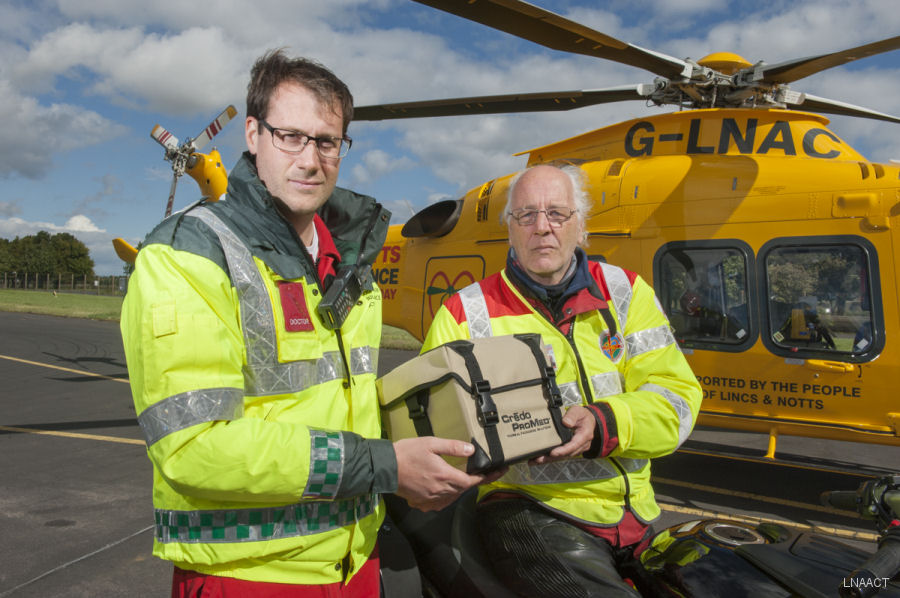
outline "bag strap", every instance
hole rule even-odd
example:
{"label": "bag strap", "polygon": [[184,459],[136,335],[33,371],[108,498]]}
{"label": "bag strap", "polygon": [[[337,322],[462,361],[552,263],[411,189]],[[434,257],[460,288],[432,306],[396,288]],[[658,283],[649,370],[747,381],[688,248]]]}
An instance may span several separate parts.
{"label": "bag strap", "polygon": [[548,364],[540,344],[540,334],[515,334],[515,338],[523,342],[530,348],[541,373],[542,382],[548,407],[556,432],[560,439],[564,443],[571,439],[572,433],[562,422],[563,413],[561,408],[563,404],[561,392],[556,381],[555,371],[552,365]]}
{"label": "bag strap", "polygon": [[608,327],[610,336],[615,336],[617,333],[617,329],[616,322],[610,310],[608,307],[597,308],[603,318]]}
{"label": "bag strap", "polygon": [[504,455],[497,428],[499,417],[496,405],[491,395],[491,387],[489,381],[484,378],[474,354],[474,346],[471,342],[452,344],[452,349],[458,353],[463,358],[470,377],[471,387],[471,393],[476,405],[476,416],[484,431],[488,446],[490,457],[492,463],[503,463]]}
{"label": "bag strap", "polygon": [[430,395],[430,388],[426,387],[408,396],[405,400],[409,415],[415,428],[416,432],[419,437],[435,435],[427,412]]}

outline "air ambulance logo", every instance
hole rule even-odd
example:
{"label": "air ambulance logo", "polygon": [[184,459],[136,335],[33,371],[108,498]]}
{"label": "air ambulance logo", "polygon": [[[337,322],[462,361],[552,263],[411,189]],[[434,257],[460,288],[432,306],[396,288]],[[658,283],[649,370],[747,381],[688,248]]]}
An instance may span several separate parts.
{"label": "air ambulance logo", "polygon": [[604,355],[614,363],[618,362],[622,357],[624,350],[624,345],[619,334],[611,335],[607,329],[600,334],[599,343],[601,349]]}

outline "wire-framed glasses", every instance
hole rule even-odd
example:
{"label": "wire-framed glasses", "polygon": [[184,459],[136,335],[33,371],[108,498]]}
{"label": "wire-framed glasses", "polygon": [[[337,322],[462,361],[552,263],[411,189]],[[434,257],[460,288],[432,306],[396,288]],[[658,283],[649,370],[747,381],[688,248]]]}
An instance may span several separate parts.
{"label": "wire-framed glasses", "polygon": [[529,209],[527,208],[514,211],[510,214],[520,226],[530,226],[536,224],[539,213],[544,213],[551,226],[555,227],[559,227],[573,216],[577,210],[565,208],[551,208],[543,210]]}
{"label": "wire-framed glasses", "polygon": [[346,156],[352,144],[352,139],[347,136],[342,138],[326,136],[316,137],[294,130],[274,127],[264,120],[258,120],[271,134],[272,142],[274,147],[287,153],[301,153],[308,143],[313,142],[319,155],[323,158],[330,159],[338,159]]}

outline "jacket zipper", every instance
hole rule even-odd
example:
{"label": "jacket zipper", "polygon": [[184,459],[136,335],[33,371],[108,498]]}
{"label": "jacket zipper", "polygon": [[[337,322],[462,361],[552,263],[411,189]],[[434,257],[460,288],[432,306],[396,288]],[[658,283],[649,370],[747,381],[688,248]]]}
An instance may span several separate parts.
{"label": "jacket zipper", "polygon": [[[593,403],[592,393],[584,364],[574,340],[574,330],[576,322],[574,318],[568,332],[565,336],[571,347],[575,355],[580,377],[583,385],[585,389],[588,403]],[[623,479],[625,486],[624,496],[626,509],[631,511],[630,498],[630,481],[627,473],[615,457],[607,457],[607,460],[611,462],[619,472]]]}

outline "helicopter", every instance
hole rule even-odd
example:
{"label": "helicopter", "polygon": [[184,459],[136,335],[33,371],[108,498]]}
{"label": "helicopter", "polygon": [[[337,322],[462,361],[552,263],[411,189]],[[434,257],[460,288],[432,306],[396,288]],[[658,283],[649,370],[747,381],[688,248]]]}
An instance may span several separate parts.
{"label": "helicopter", "polygon": [[[676,110],[618,123],[515,154],[527,157],[526,166],[548,163],[576,164],[585,172],[593,206],[586,218],[588,257],[635,271],[653,285],[677,340],[703,388],[704,398],[698,425],[762,433],[768,436],[767,457],[774,458],[779,434],[879,444],[900,445],[900,413],[892,380],[900,365],[896,331],[900,331],[898,229],[900,210],[900,166],[871,162],[827,128],[826,113],[900,123],[896,116],[793,90],[788,85],[821,71],[900,48],[900,36],[841,51],[776,63],[754,62],[729,52],[717,52],[695,61],[640,48],[521,0],[415,0],[420,3],[558,51],[580,54],[644,69],[656,75],[652,82],[601,89],[442,99],[354,107],[354,121],[367,121],[480,114],[569,110],[597,104],[635,100]],[[457,198],[430,204],[401,225],[392,225],[372,273],[382,290],[384,322],[423,339],[438,308],[448,296],[504,267],[508,248],[506,223],[499,220],[513,172],[489,180]]]}
{"label": "helicopter", "polygon": [[[215,147],[206,154],[199,152],[214,137],[238,114],[234,105],[229,105],[206,127],[195,138],[187,138],[182,143],[170,132],[157,123],[152,129],[149,135],[165,149],[164,159],[172,164],[173,176],[164,216],[171,216],[178,179],[186,173],[194,179],[199,186],[203,197],[216,202],[227,188],[227,172],[222,163],[221,155]],[[122,238],[114,238],[113,244],[118,257],[127,263],[134,264],[138,250]]]}

